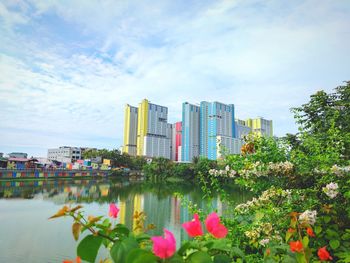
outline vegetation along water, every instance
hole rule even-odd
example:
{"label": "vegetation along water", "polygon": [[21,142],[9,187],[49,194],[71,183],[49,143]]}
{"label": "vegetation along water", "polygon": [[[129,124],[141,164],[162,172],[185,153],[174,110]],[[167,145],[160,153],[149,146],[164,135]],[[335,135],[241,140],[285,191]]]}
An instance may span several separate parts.
{"label": "vegetation along water", "polygon": [[[157,220],[163,216],[167,208],[157,203],[152,204],[157,206],[151,211],[134,211],[123,215],[123,204],[115,198],[105,198],[106,204],[98,209],[90,209],[85,203],[60,201],[63,206],[50,216],[58,226],[63,220],[73,225],[68,228],[77,243],[76,254],[65,262],[95,261],[110,262],[309,262],[331,261],[336,262],[350,262],[350,82],[346,82],[343,86],[337,87],[333,93],[319,92],[311,96],[309,101],[303,105],[292,109],[300,131],[296,134],[288,134],[283,138],[269,138],[250,135],[246,137],[241,155],[226,155],[222,160],[214,161],[198,158],[191,164],[176,164],[164,159],[156,159],[149,163],[141,163],[146,180],[145,188],[148,184],[159,185],[155,188],[159,195],[168,188],[172,194],[172,202],[179,202],[179,208],[184,210],[177,230],[172,223],[162,223]],[[246,192],[239,203],[232,193],[232,190],[238,187]],[[183,189],[200,190],[200,194],[194,199]],[[189,188],[184,187],[183,181],[191,182]],[[86,202],[95,200],[94,196]],[[241,190],[233,190],[237,194]]]}

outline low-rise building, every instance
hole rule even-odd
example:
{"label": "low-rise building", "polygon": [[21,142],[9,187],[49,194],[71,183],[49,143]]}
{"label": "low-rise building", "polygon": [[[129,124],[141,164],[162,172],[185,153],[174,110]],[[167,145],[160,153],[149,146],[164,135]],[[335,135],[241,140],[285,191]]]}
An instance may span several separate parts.
{"label": "low-rise building", "polygon": [[29,156],[28,155],[27,153],[19,152],[13,152],[8,154],[9,158],[23,158],[25,159]]}
{"label": "low-rise building", "polygon": [[62,146],[58,148],[48,149],[48,153],[47,158],[52,161],[54,160],[59,162],[68,163],[73,162],[77,160],[82,159],[82,152],[81,148],[78,147]]}

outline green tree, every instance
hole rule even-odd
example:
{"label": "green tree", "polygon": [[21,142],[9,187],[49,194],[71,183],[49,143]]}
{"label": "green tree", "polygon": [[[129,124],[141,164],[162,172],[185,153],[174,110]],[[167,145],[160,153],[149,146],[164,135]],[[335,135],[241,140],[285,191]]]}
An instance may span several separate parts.
{"label": "green tree", "polygon": [[327,93],[323,91],[319,91],[310,97],[310,101],[300,107],[291,109],[294,114],[297,124],[299,124],[299,133],[293,136],[291,135],[286,136],[285,139],[289,144],[291,151],[291,158],[299,167],[301,172],[306,172],[316,168],[324,168],[332,166],[334,164],[345,164],[349,162],[350,158],[350,82],[346,82],[346,85],[340,86],[336,88],[334,93]]}

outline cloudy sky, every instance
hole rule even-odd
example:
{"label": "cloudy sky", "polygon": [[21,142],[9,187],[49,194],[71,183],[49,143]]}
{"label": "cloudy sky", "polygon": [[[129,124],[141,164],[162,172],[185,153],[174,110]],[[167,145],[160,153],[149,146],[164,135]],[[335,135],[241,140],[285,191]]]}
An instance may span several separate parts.
{"label": "cloudy sky", "polygon": [[144,98],[148,98],[151,102],[169,107],[169,122],[175,122],[181,119],[181,102],[188,101],[196,104],[203,100],[236,104],[236,117],[241,118],[260,116],[273,120],[275,134],[280,136],[297,130],[289,108],[300,105],[308,100],[309,95],[320,89],[330,91],[350,78],[350,0],[318,0],[292,1],[270,0],[195,1],[183,0],[122,1],[116,0],[99,1],[89,0],[0,0],[0,152],[23,151],[35,156],[46,156],[47,149],[64,145],[115,148],[122,146],[124,111],[125,103],[136,105]]}

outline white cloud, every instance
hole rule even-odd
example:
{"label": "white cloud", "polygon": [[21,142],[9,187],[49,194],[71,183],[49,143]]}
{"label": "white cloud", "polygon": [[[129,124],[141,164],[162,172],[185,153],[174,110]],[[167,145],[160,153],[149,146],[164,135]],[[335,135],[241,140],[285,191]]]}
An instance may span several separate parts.
{"label": "white cloud", "polygon": [[[6,14],[0,22],[0,33],[5,33],[0,48],[0,109],[7,114],[0,126],[9,129],[25,127],[28,135],[38,131],[46,131],[45,144],[50,147],[71,143],[88,145],[92,138],[101,138],[100,145],[120,146],[122,140],[124,103],[136,104],[144,98],[149,98],[152,102],[168,106],[171,122],[181,118],[181,103],[187,101],[198,103],[202,100],[213,100],[236,104],[236,115],[243,118],[262,115],[275,121],[275,132],[279,135],[296,130],[289,108],[305,102],[310,94],[321,88],[329,91],[348,77],[350,72],[350,55],[348,51],[350,44],[349,20],[350,4],[346,1],[318,1],[288,2],[285,7],[278,1],[217,1],[208,3],[201,1],[177,3],[170,1],[149,2],[131,1],[42,1],[30,0],[17,10],[0,4],[0,14]],[[60,24],[67,30],[59,32]],[[8,142],[15,142],[13,137],[8,137]],[[25,30],[21,28],[17,25],[26,25]],[[44,143],[36,142],[42,148]],[[15,14],[12,22],[10,14]]]}

